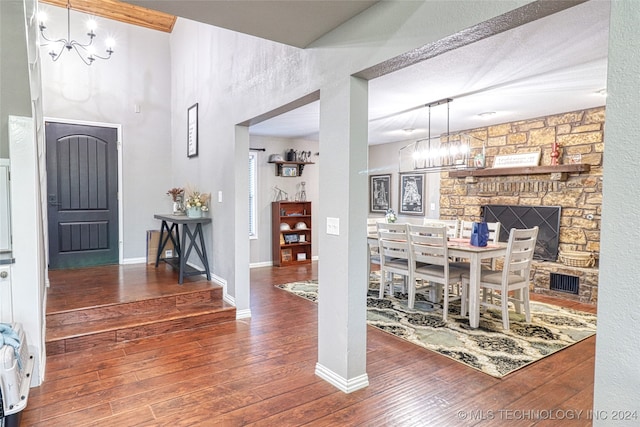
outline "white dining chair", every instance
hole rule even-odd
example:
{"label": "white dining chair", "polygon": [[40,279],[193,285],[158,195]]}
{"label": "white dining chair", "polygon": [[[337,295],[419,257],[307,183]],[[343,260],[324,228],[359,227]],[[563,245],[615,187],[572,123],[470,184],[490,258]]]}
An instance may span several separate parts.
{"label": "white dining chair", "polygon": [[423,225],[436,226],[441,225],[445,225],[447,229],[447,237],[451,238],[455,238],[459,236],[459,230],[460,222],[456,219],[451,220],[441,219],[435,219],[425,218],[423,221]]}
{"label": "white dining chair", "polygon": [[[372,244],[368,237],[367,242],[368,257],[367,270],[367,277],[369,281],[371,274],[371,264],[380,265],[380,261],[379,248],[378,244]],[[367,237],[372,236],[377,236],[377,223],[381,222],[385,222],[385,218],[367,218]]]}
{"label": "white dining chair", "polygon": [[[499,240],[501,227],[501,222],[486,222],[489,230],[489,237],[488,242],[496,244]],[[460,221],[459,233],[459,237],[462,238],[470,239],[471,237],[473,226],[473,221],[465,221]],[[496,264],[497,258],[490,258],[490,269],[496,269],[497,265]],[[457,263],[456,266],[463,267],[465,266],[463,264]],[[468,262],[466,265],[468,266]]]}
{"label": "white dining chair", "polygon": [[[494,304],[492,299],[489,303],[483,296],[483,301],[479,302],[481,306],[493,307],[501,311],[504,329],[509,330],[509,302],[513,302],[516,313],[521,313],[524,306],[525,318],[528,324],[531,320],[529,297],[530,276],[531,264],[533,259],[538,232],[538,226],[530,229],[511,229],[507,246],[507,250],[504,260],[502,271],[486,269],[481,271],[480,289],[483,293],[489,291],[500,291],[500,304]],[[469,282],[469,273],[465,271],[462,275],[462,316],[466,315],[468,303],[467,299]],[[509,296],[512,291],[514,296]]]}
{"label": "white dining chair", "polygon": [[408,307],[413,308],[415,300],[416,286],[416,280],[421,279],[431,285],[436,285],[438,289],[442,288],[443,296],[443,321],[447,320],[449,302],[461,297],[452,293],[449,287],[456,286],[461,281],[462,269],[450,267],[447,242],[447,227],[443,225],[436,226],[426,225],[415,225],[409,224],[410,268],[408,294]]}
{"label": "white dining chair", "polygon": [[384,298],[385,287],[389,286],[389,295],[394,296],[394,275],[399,275],[403,276],[403,292],[406,292],[406,286],[409,279],[409,244],[407,238],[407,224],[401,223],[377,223],[379,255],[380,255],[380,283],[379,298]]}

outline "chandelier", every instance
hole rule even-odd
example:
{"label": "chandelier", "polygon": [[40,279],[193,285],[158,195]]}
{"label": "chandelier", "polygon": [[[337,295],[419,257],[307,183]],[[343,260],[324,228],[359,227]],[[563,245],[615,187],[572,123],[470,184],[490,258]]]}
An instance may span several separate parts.
{"label": "chandelier", "polygon": [[70,30],[70,26],[71,6],[70,1],[67,1],[67,38],[52,39],[47,37],[45,33],[46,27],[44,23],[45,19],[43,14],[39,14],[39,28],[41,36],[47,43],[42,44],[42,46],[51,46],[49,54],[54,62],[61,57],[65,50],[70,51],[74,50],[85,64],[90,66],[96,59],[101,59],[105,60],[110,58],[113,52],[114,41],[111,37],[106,39],[106,56],[102,56],[95,53],[95,47],[93,43],[96,36],[95,32],[96,24],[94,20],[90,20],[88,23],[89,32],[86,34],[89,38],[85,44],[71,39]]}
{"label": "chandelier", "polygon": [[[428,108],[428,134],[427,138],[420,139],[399,149],[399,172],[413,171],[420,172],[437,172],[449,170],[469,169],[473,167],[471,156],[472,147],[485,146],[481,140],[465,133],[450,133],[449,114],[449,104],[453,101],[450,97],[424,105]],[[436,137],[431,137],[431,108],[445,104],[447,107],[447,115],[446,132]]]}

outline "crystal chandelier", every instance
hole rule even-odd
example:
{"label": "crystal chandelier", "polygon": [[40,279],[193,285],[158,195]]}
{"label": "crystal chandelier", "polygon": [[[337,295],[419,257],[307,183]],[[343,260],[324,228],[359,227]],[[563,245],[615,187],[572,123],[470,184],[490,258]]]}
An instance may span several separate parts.
{"label": "crystal chandelier", "polygon": [[102,56],[95,53],[95,48],[93,42],[96,35],[94,31],[96,27],[95,21],[91,20],[88,23],[89,32],[86,34],[89,38],[88,42],[82,43],[71,39],[70,30],[70,25],[71,6],[70,1],[67,1],[67,38],[52,39],[46,36],[45,32],[46,28],[44,23],[45,19],[43,14],[39,14],[39,28],[41,36],[46,42],[41,46],[51,46],[49,54],[54,62],[61,57],[65,50],[70,51],[74,50],[86,65],[91,65],[97,59],[101,59],[105,60],[110,58],[113,52],[114,40],[108,37],[105,42],[106,46],[106,56]]}

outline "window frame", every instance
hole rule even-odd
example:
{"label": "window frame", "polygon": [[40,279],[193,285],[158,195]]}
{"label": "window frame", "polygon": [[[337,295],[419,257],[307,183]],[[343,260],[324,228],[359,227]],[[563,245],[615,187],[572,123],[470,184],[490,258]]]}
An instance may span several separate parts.
{"label": "window frame", "polygon": [[249,206],[249,239],[258,239],[257,201],[258,168],[258,153],[254,151],[249,151],[249,162],[248,166],[249,182],[248,190],[249,196],[248,200]]}

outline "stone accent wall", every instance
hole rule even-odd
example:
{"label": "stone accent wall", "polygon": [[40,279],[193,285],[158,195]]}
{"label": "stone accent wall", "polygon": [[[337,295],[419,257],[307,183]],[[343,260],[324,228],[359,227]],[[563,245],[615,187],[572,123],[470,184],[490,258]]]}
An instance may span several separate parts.
{"label": "stone accent wall", "polygon": [[[562,206],[559,249],[593,252],[597,257],[600,247],[600,226],[602,195],[602,164],[604,149],[604,139],[605,107],[590,109],[469,130],[468,133],[486,142],[485,148],[487,167],[491,167],[495,156],[500,155],[541,151],[540,165],[549,165],[553,141],[560,145],[560,163],[568,163],[572,156],[580,154],[582,163],[591,165],[590,172],[570,174],[565,180],[558,174],[541,174],[468,178],[449,178],[447,171],[441,174],[440,201],[440,217],[478,220],[481,216],[481,206],[491,204]],[[534,292],[549,293],[549,270],[580,277],[580,295],[576,297],[565,293],[553,294],[594,304],[597,300],[597,268],[579,269],[552,262],[535,262]],[[482,146],[474,146],[471,150],[481,150]]]}

